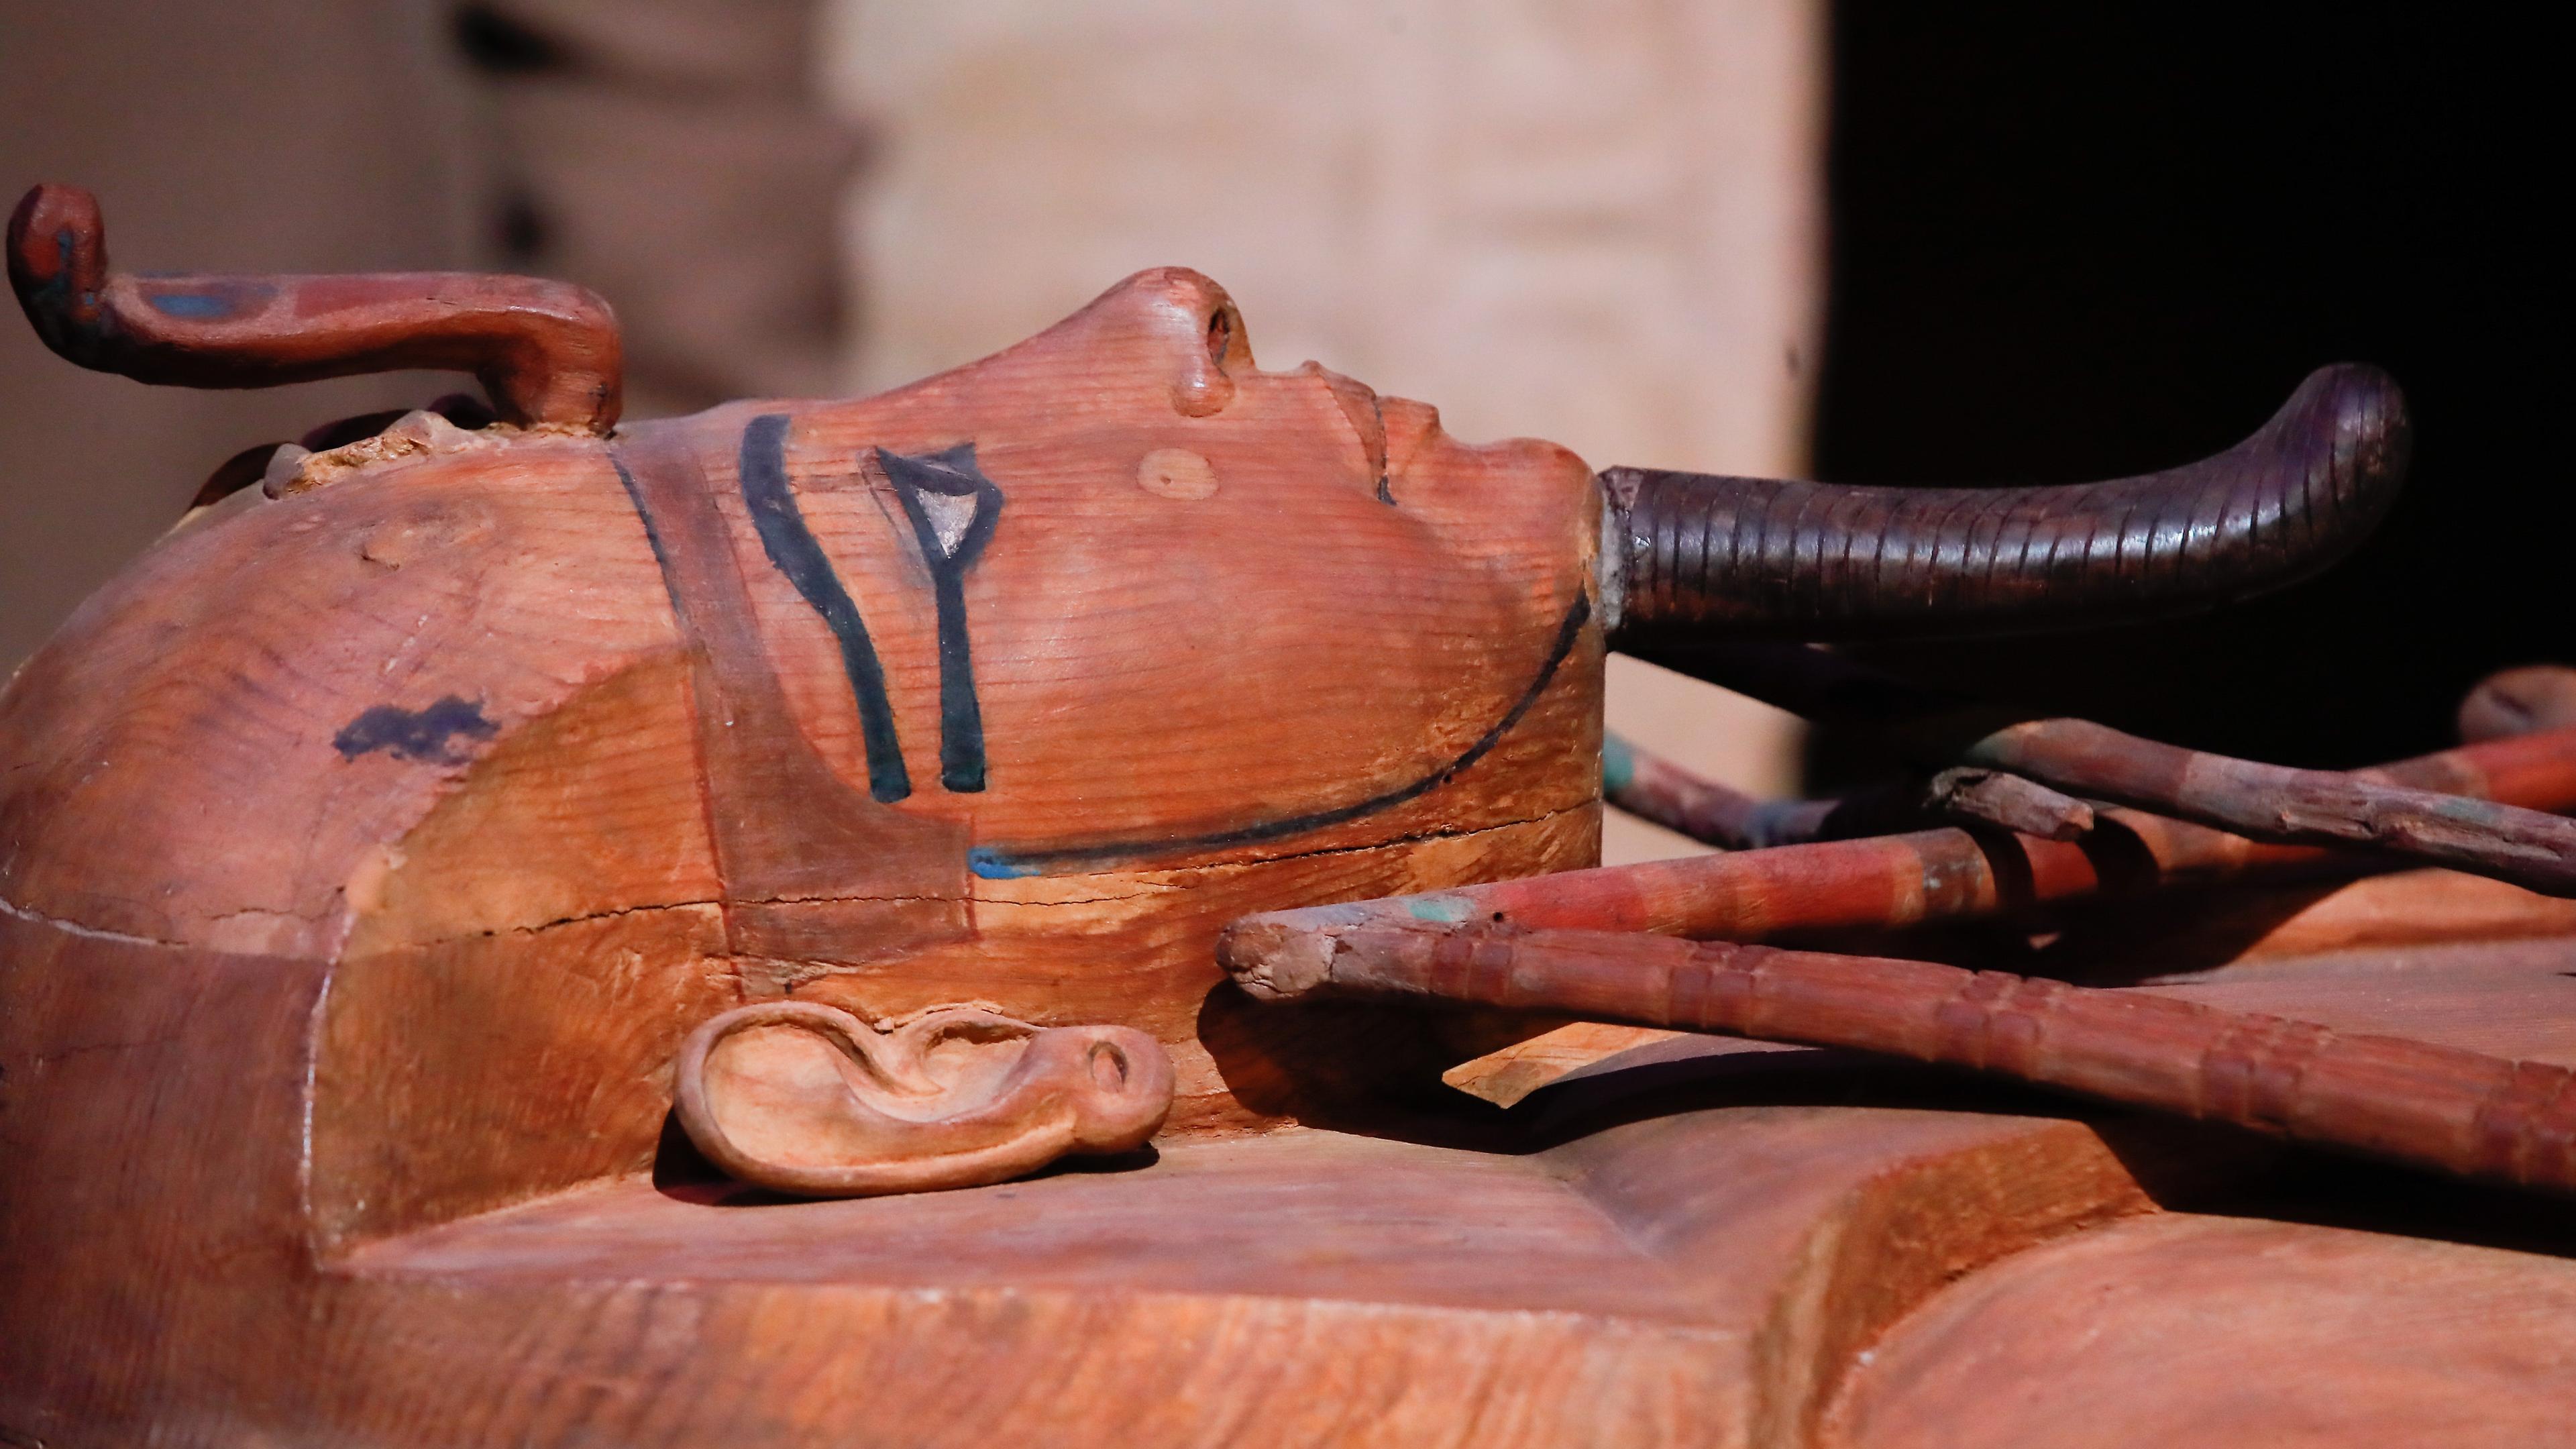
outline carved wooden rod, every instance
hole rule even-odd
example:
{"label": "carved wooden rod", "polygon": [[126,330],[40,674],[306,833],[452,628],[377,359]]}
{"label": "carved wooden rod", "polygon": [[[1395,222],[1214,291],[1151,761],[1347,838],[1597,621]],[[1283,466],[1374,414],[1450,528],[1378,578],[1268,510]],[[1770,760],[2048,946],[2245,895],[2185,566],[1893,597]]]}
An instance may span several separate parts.
{"label": "carved wooden rod", "polygon": [[1734,851],[1915,829],[1947,819],[1992,825],[2054,839],[2075,839],[2092,828],[2095,812],[2087,804],[2015,775],[1968,767],[1944,770],[1928,781],[1905,780],[1835,798],[1765,800],[1712,781],[1614,734],[1603,745],[1604,800],[1618,809],[1698,841]]}
{"label": "carved wooden rod", "polygon": [[2274,766],[2166,745],[2080,719],[2031,719],[1900,680],[1819,650],[1790,646],[1663,641],[1646,647],[1643,657],[1815,719],[1870,729],[1916,761],[1934,767],[1963,764],[2023,775],[2068,794],[2117,801],[2273,842],[2363,846],[2512,882],[2545,894],[2576,897],[2576,822],[2509,804],[2467,798],[2397,781],[2383,772],[2346,773]]}
{"label": "carved wooden rod", "polygon": [[1604,799],[1611,806],[1704,843],[1740,850],[1817,840],[1832,832],[1831,819],[1846,803],[1838,800],[1764,800],[1704,778],[1617,735],[1607,735],[1603,743]]}
{"label": "carved wooden rod", "polygon": [[413,367],[474,372],[501,418],[515,424],[575,427],[601,434],[611,431],[621,407],[621,342],[614,314],[599,296],[569,283],[526,277],[459,273],[140,275],[109,271],[100,208],[90,192],[51,183],[30,189],[9,220],[5,250],[11,285],[36,331],[55,352],[78,365],[151,383],[208,388],[249,388]]}
{"label": "carved wooden rod", "polygon": [[[1247,916],[1228,929],[1229,942],[1255,943],[1267,932],[1414,922],[1506,921],[1533,928],[1601,929],[1752,941],[1796,930],[1902,926],[1931,920],[1994,916],[2046,903],[2239,878],[2361,873],[2388,866],[2386,858],[2318,847],[2271,843],[2137,810],[2098,811],[2094,830],[2076,842],[1947,828],[1560,873],[1412,895]],[[2576,728],[2478,743],[2382,767],[2371,776],[2546,810],[2576,808]]]}
{"label": "carved wooden rod", "polygon": [[2576,1072],[2403,1039],[2338,1033],[2321,1026],[2161,997],[1910,961],[1595,932],[1524,932],[1508,926],[1412,924],[1315,933],[1307,948],[1228,965],[1253,996],[1278,1000],[1316,993],[1426,999],[1847,1048],[1958,1066],[2112,1101],[2242,1126],[2450,1173],[2576,1194]]}

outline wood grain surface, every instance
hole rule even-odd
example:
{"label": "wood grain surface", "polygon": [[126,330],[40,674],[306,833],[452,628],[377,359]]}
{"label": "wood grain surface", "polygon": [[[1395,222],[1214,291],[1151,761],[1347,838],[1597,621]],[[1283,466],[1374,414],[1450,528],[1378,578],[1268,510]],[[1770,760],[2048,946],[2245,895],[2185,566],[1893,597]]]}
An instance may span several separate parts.
{"label": "wood grain surface", "polygon": [[[0,1031],[11,1174],[0,1180],[0,1299],[62,1305],[35,1330],[0,1339],[0,1429],[45,1443],[310,1441],[383,1444],[844,1443],[859,1429],[895,1442],[966,1443],[1000,1434],[1047,1441],[1514,1444],[1768,1442],[1811,1410],[1835,1344],[1961,1269],[2054,1233],[2151,1206],[2119,1152],[2071,1121],[1800,1102],[1814,1076],[1740,1089],[1755,1105],[1537,1132],[1520,1151],[1467,1150],[1305,1129],[1168,1144],[1153,1163],[944,1194],[790,1205],[717,1182],[627,1176],[525,1205],[352,1245],[318,1241],[303,1213],[298,1125],[318,967],[73,937],[12,917],[1,924],[13,1011]],[[116,1144],[118,1170],[98,1171],[100,1142]],[[53,971],[72,944],[87,970]]]}
{"label": "wood grain surface", "polygon": [[[2249,1261],[2220,1213],[2251,1213],[2303,1158],[2186,1125],[1809,1051],[1747,1051],[1698,1039],[1647,1041],[1511,1093],[1509,1110],[1440,1086],[1474,1026],[1355,1006],[1268,1009],[1221,984],[1212,949],[1222,922],[1248,912],[1517,877],[1596,858],[1602,636],[1591,593],[1601,503],[1590,473],[1537,443],[1472,448],[1446,438],[1435,415],[1318,369],[1255,369],[1241,319],[1212,283],[1149,272],[1030,344],[878,399],[745,403],[608,438],[427,439],[275,498],[242,488],[176,530],[93,600],[0,696],[0,1444],[631,1446],[951,1443],[1684,1445],[1905,1442],[1955,1414],[1956,1355],[2000,1354],[2002,1376],[2092,1386],[2100,1424],[2191,1422],[2174,1386],[1988,1300],[2081,1302],[2095,1265],[2146,1264],[2139,1332],[2207,1333],[2193,1305],[2252,1295],[2155,1253]],[[874,1022],[972,1002],[1042,1026],[1124,1024],[1169,1051],[1178,1096],[1149,1149],[1035,1178],[932,1195],[795,1203],[708,1174],[670,1127],[671,1062],[689,1031],[747,1001],[836,1005]],[[2475,1199],[2410,1220],[2399,1268],[2288,1212],[2241,1231],[2278,1234],[2283,1311],[2340,1304],[2358,1339],[2383,1321],[2422,1363],[2499,1369],[2387,1376],[2385,1424],[2510,1422],[2549,1364],[2493,1326],[2556,1323],[2564,1233],[2537,1227],[2506,1248],[2473,1233]],[[2576,1063],[2563,1037],[2576,950],[2564,934],[2431,951],[2369,931],[2281,938],[2259,961],[2179,953],[2139,989]],[[2247,1328],[2364,1375],[2398,1351],[2386,1335],[2334,1357],[2248,1307]]]}
{"label": "wood grain surface", "polygon": [[2576,1267],[2561,1259],[2302,1224],[2177,1215],[2122,1224],[2036,1250],[1960,1283],[1879,1345],[1836,1406],[1820,1444],[1891,1449],[1960,1444],[1963,1426],[1991,1449],[2059,1449],[2166,1444],[2534,1446],[2565,1442],[2576,1389],[2576,1356],[2565,1331],[2576,1318]]}
{"label": "wood grain surface", "polygon": [[[90,604],[0,700],[11,785],[0,798],[0,897],[45,919],[157,941],[361,963],[384,952],[480,953],[499,977],[586,971],[580,924],[628,912],[714,909],[736,1000],[800,993],[877,1018],[970,1000],[1043,1024],[1133,1021],[1181,1054],[1181,1126],[1249,1119],[1198,1037],[1218,923],[1254,905],[1396,891],[1585,863],[1596,848],[1600,633],[1588,617],[1597,496],[1581,462],[1547,444],[1457,445],[1430,412],[1319,370],[1260,373],[1225,294],[1195,273],[1143,273],[1061,327],[983,363],[857,404],[745,404],[620,435],[411,455],[278,500],[244,489],[175,533]],[[535,1040],[464,1015],[355,1026],[372,992],[334,992],[330,1036],[490,1082]],[[879,460],[966,444],[998,510],[949,595],[932,586],[944,536]],[[626,1040],[612,1061],[570,1046],[545,1053],[549,1069],[651,1080],[668,1041]],[[702,943],[647,951],[636,992],[698,992]],[[1212,487],[1156,491],[1139,484],[1139,459],[1188,452]],[[979,779],[943,764],[961,699],[976,706]],[[625,1156],[650,1149],[654,1125],[637,1115],[614,1134]],[[1298,569],[1268,567],[1286,537],[1301,541]],[[861,687],[851,641],[863,636],[875,693]]]}
{"label": "wood grain surface", "polygon": [[[1412,890],[1591,863],[1597,850],[1601,638],[1591,593],[1600,503],[1588,468],[1551,444],[1459,445],[1430,411],[1317,369],[1260,372],[1230,300],[1195,273],[1135,277],[1059,328],[983,363],[859,403],[749,403],[597,439],[429,428],[400,449],[362,440],[302,462],[294,489],[239,488],[189,518],[99,595],[0,693],[0,1327],[0,1436],[37,1442],[600,1442],[624,1412],[524,1397],[610,1362],[624,1389],[704,1400],[663,1442],[797,1440],[843,1422],[829,1399],[763,1398],[740,1375],[813,1310],[804,1288],[652,1290],[705,1330],[625,1343],[619,1302],[564,1283],[485,1296],[363,1281],[334,1266],[352,1252],[558,1195],[632,1190],[689,1153],[668,1136],[672,1058],[693,1026],[746,1002],[810,999],[879,1020],[971,1003],[1048,1027],[1123,1024],[1153,1033],[1179,1068],[1169,1141],[1349,1112],[1389,1080],[1436,1092],[1438,1034],[1397,1013],[1256,1013],[1221,987],[1211,948],[1221,922],[1257,906]],[[904,1348],[916,1310],[857,1283],[812,1286],[895,1333],[853,1358],[818,1321],[810,1343],[843,1376]],[[688,1218],[756,1225],[768,1215],[686,1203]],[[1232,1307],[1213,1316],[1288,1323],[1313,1310]]]}
{"label": "wood grain surface", "polygon": [[[62,1306],[0,1347],[0,1429],[50,1444],[307,1440],[384,1444],[842,1443],[859,1423],[906,1442],[964,1443],[995,1435],[1149,1443],[1778,1444],[1932,1442],[1957,1422],[1964,1374],[1940,1355],[2006,1356],[2016,1390],[1977,1412],[2030,1411],[2032,1444],[2050,1440],[2046,1404],[2083,1405],[2104,1424],[2274,1423],[2398,1352],[2429,1367],[2378,1381],[2379,1419],[2330,1418],[2347,1443],[2402,1443],[2427,1423],[2523,1424],[2553,1383],[2547,1326],[2564,1321],[2565,1233],[2511,1251],[2476,1245],[2477,1200],[2461,1200],[2412,1242],[2337,1228],[2200,1216],[2268,1178],[2267,1151],[2148,1124],[2083,1125],[1919,1074],[1872,1075],[1826,1053],[1669,1042],[1535,1094],[1468,1147],[1305,1130],[1166,1143],[1154,1161],[949,1194],[796,1205],[683,1173],[606,1175],[569,1193],[412,1230],[321,1236],[306,1215],[299,1129],[320,966],[81,937],[15,916],[0,921],[10,1012],[1,1027],[0,1301]],[[2330,1019],[2349,1031],[2409,1024],[2451,1044],[2567,1060],[2571,950],[2561,941],[2276,960],[2152,988]],[[2240,1332],[2285,1367],[2242,1379],[2211,1349],[2196,1380],[2151,1379],[2121,1369]],[[2146,1306],[2048,1329],[2098,1284]],[[2171,1243],[2164,1267],[2128,1255],[2130,1242]],[[2284,1265],[2269,1296],[2245,1264]],[[2196,1227],[2097,1230],[2138,1217]],[[2421,1011],[2425,985],[2453,1004]]]}

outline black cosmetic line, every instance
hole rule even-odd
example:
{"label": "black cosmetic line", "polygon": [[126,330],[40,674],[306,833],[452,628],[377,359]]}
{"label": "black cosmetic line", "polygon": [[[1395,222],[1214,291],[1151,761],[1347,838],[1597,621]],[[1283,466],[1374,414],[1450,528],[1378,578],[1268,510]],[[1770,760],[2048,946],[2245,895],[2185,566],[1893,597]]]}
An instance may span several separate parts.
{"label": "black cosmetic line", "polygon": [[1535,678],[1505,715],[1454,760],[1402,787],[1332,809],[1196,836],[1120,842],[1089,846],[1021,851],[1003,847],[977,847],[969,856],[974,874],[987,878],[1011,878],[1043,874],[1068,866],[1187,851],[1218,849],[1269,840],[1345,823],[1410,801],[1450,781],[1489,752],[1532,707],[1576,646],[1592,608],[1587,595],[1578,597],[1566,611],[1550,651]]}
{"label": "black cosmetic line", "polygon": [[881,666],[858,609],[805,521],[789,484],[784,463],[785,438],[791,420],[787,414],[768,414],[753,418],[742,434],[738,468],[744,501],[769,560],[790,580],[836,636],[857,706],[867,761],[871,795],[880,802],[905,799],[911,790]]}
{"label": "black cosmetic line", "polygon": [[1370,395],[1372,407],[1376,417],[1379,442],[1378,470],[1375,491],[1378,500],[1390,506],[1398,506],[1390,488],[1388,450],[1382,400],[1373,390]]}
{"label": "black cosmetic line", "polygon": [[[979,470],[972,441],[935,453],[907,456],[875,448],[875,458],[891,482],[913,526],[923,560],[933,578],[941,678],[942,784],[953,792],[978,792],[986,787],[986,763],[980,706],[974,682],[964,596],[964,577],[992,536],[1006,495]],[[924,501],[926,495],[973,499],[973,511],[962,534],[952,543],[944,543]]]}

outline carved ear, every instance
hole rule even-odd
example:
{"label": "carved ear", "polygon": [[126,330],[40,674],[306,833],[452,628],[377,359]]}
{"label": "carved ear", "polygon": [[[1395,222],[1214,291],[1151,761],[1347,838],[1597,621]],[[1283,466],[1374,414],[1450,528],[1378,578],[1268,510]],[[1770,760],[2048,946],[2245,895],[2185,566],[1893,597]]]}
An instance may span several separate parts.
{"label": "carved ear", "polygon": [[684,1042],[676,1065],[676,1113],[685,1131],[709,1161],[744,1182],[806,1196],[856,1196],[990,1184],[1033,1171],[1067,1154],[1124,1152],[1143,1145],[1166,1117],[1174,1091],[1171,1066],[1159,1043],[1140,1031],[1118,1026],[1041,1028],[976,1007],[941,1007],[884,1032],[848,1012],[815,1003],[786,1001],[742,1007],[706,1022]]}

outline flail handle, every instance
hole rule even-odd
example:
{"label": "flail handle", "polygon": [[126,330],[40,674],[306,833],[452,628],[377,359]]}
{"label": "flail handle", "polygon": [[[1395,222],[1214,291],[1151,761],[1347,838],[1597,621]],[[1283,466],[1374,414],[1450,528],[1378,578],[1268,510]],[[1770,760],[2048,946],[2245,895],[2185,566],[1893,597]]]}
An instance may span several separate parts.
{"label": "flail handle", "polygon": [[1370,926],[1334,931],[1293,955],[1229,956],[1227,964],[1254,994],[1280,998],[1313,992],[1418,998],[1845,1048],[1961,1067],[2125,1104],[2223,1122],[2454,1174],[2576,1194],[2576,1072],[2415,1041],[2336,1032],[2323,1026],[2156,996],[1918,962],[1601,932],[1535,931],[1472,925]]}
{"label": "flail handle", "polygon": [[99,203],[81,188],[44,183],[28,191],[11,216],[5,243],[10,284],[38,334],[54,352],[82,366],[151,383],[210,388],[250,388],[409,368],[469,371],[483,384],[500,419],[523,426],[569,427],[606,434],[621,407],[621,343],[614,313],[595,293],[567,283],[527,277],[462,273],[381,273],[334,275],[133,275],[109,271]]}

